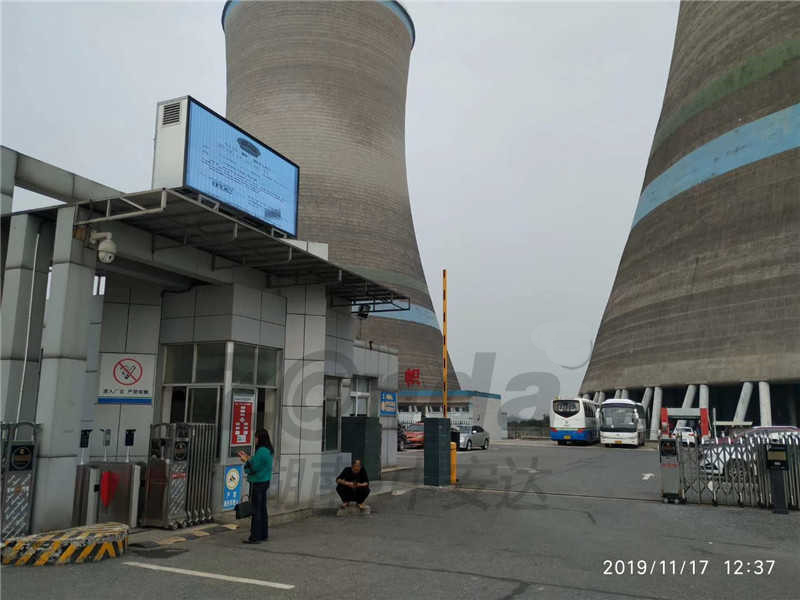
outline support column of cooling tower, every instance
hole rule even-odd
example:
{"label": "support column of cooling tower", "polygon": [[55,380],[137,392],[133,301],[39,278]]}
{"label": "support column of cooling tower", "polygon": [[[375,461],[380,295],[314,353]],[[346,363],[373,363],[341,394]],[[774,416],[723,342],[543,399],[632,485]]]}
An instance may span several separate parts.
{"label": "support column of cooling tower", "polygon": [[760,417],[760,426],[768,426],[772,425],[771,400],[769,382],[761,381],[759,384],[759,395]]}
{"label": "support column of cooling tower", "polygon": [[753,389],[753,382],[744,382],[742,388],[738,402],[733,420],[734,424],[737,425],[744,423],[747,413]]}
{"label": "support column of cooling tower", "polygon": [[[690,384],[687,388],[682,405],[682,408],[685,409],[692,408],[697,390],[697,386],[694,384]],[[682,427],[686,426],[686,420],[678,420],[675,427]]]}
{"label": "support column of cooling tower", "polygon": [[659,440],[659,426],[661,413],[663,392],[662,388],[658,386],[654,388],[653,399],[653,407],[651,419],[650,434],[650,439],[654,441]]}

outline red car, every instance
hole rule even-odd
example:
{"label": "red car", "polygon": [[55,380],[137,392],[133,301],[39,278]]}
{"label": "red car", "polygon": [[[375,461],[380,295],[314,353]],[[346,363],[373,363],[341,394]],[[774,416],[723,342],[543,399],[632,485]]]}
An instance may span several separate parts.
{"label": "red car", "polygon": [[406,448],[420,448],[424,447],[424,424],[415,424],[410,426],[405,430],[406,440]]}

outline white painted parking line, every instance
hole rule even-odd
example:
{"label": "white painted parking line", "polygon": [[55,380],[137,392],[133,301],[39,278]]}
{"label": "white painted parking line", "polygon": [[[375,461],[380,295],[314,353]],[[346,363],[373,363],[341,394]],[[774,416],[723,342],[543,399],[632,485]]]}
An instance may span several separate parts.
{"label": "white painted parking line", "polygon": [[218,574],[168,567],[137,562],[124,562],[125,565],[154,570],[205,578],[237,583],[241,583],[273,588],[287,590],[293,589],[296,586],[285,584],[254,579],[236,577]]}

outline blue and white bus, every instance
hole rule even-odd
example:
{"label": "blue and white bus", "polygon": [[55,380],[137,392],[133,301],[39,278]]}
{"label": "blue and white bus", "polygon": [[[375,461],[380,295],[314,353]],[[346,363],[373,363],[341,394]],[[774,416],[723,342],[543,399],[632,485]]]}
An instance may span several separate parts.
{"label": "blue and white bus", "polygon": [[598,405],[590,400],[582,398],[563,399],[557,398],[552,402],[550,418],[550,429],[551,439],[557,441],[559,445],[575,441],[594,443],[599,439],[599,427],[597,419]]}

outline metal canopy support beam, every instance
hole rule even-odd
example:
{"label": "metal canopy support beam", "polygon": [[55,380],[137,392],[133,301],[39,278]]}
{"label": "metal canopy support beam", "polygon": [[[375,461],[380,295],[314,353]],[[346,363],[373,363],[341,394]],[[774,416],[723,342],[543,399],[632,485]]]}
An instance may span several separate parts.
{"label": "metal canopy support beam", "polygon": [[[371,305],[371,312],[410,311],[410,299],[299,248],[296,253],[294,245],[270,229],[256,226],[221,210],[219,202],[212,202],[203,197],[193,197],[176,189],[162,189],[132,194],[120,194],[107,200],[105,215],[96,211],[79,224],[101,223],[105,221],[133,219],[133,225],[160,237],[159,243],[152,242],[155,249],[171,248],[168,239],[178,246],[192,247],[211,254],[212,270],[233,269],[242,266],[261,270],[267,274],[269,283],[283,287],[295,285],[323,284],[331,288],[332,294],[348,300],[347,306]],[[113,214],[113,203],[122,201],[126,208],[135,208],[117,214]],[[91,211],[96,205],[95,201],[82,201]],[[218,266],[219,259],[229,263]]]}

